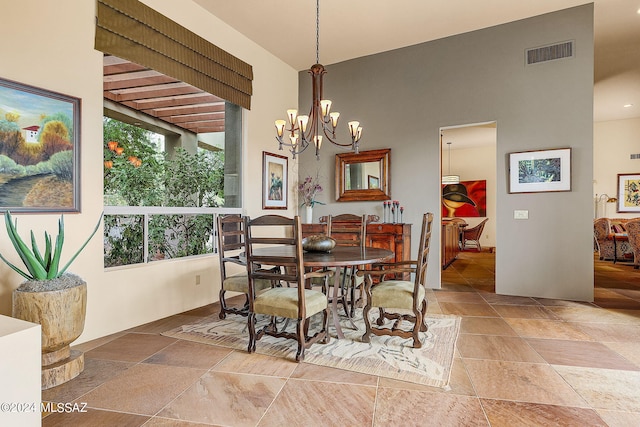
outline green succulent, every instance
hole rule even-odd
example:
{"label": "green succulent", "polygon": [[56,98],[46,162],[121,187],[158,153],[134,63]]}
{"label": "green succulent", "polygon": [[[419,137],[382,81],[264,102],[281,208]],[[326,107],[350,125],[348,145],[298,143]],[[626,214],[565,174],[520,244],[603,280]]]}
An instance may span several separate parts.
{"label": "green succulent", "polygon": [[64,240],[64,218],[62,214],[58,222],[58,233],[53,246],[51,236],[45,231],[44,235],[45,239],[45,250],[43,255],[38,247],[33,231],[31,231],[31,248],[29,248],[19,235],[17,229],[17,218],[14,222],[9,211],[5,211],[5,223],[8,236],[28,271],[24,271],[10,262],[0,253],[0,257],[8,266],[28,280],[44,280],[57,278],[64,274],[67,269],[85,247],[98,230],[103,215],[102,213],[92,233],[84,243],[65,265],[60,270],[59,266]]}

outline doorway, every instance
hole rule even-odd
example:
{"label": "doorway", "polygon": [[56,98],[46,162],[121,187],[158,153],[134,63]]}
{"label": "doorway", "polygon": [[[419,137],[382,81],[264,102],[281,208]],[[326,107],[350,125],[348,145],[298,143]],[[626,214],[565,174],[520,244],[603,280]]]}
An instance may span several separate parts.
{"label": "doorway", "polygon": [[[496,245],[496,214],[497,160],[496,156],[497,132],[497,121],[481,123],[466,124],[440,128],[442,193],[441,194],[441,214],[443,221],[443,229],[441,235],[441,249],[442,271],[455,265],[456,260],[462,256],[467,257],[479,252],[494,252]],[[463,229],[470,230],[484,222],[482,232],[477,242],[468,241],[465,246]],[[455,227],[448,229],[450,223],[456,223]]]}

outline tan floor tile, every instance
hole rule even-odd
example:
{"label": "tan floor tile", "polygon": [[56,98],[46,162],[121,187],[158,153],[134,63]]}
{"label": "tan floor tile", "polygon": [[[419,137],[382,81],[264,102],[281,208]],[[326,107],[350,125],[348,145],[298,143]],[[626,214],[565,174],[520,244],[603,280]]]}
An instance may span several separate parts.
{"label": "tan floor tile", "polygon": [[559,318],[568,322],[593,323],[605,323],[628,324],[638,324],[638,319],[637,314],[632,311],[629,315],[622,310],[610,310],[593,307],[584,306],[580,307],[546,307],[551,311]]}
{"label": "tan floor tile", "polygon": [[476,304],[483,304],[486,302],[479,294],[470,292],[461,292],[439,291],[434,292],[436,298],[440,303],[445,302],[469,303]]}
{"label": "tan floor tile", "polygon": [[463,317],[461,320],[461,326],[460,333],[471,334],[499,335],[508,336],[516,336],[516,333],[504,319],[498,318],[474,317]]}
{"label": "tan floor tile", "polygon": [[182,325],[194,323],[194,317],[180,314],[161,319],[129,329],[128,332],[159,334],[182,326]]}
{"label": "tan floor tile", "polygon": [[143,427],[198,427],[213,426],[213,424],[207,424],[190,422],[167,418],[163,418],[158,416],[155,416],[145,423]]}
{"label": "tan floor tile", "polygon": [[640,372],[605,369],[599,369],[556,365],[555,369],[593,408],[619,411],[640,412],[640,401],[638,391],[640,387]]}
{"label": "tan floor tile", "polygon": [[575,326],[596,340],[603,342],[640,342],[640,318],[636,324],[621,324],[599,323],[583,323],[575,324]]}
{"label": "tan floor tile", "polygon": [[457,346],[463,358],[467,358],[497,360],[501,360],[519,362],[527,362],[540,363],[545,360],[539,355],[528,345],[526,341],[519,337],[509,337],[493,335],[475,335],[461,334],[458,339]]}
{"label": "tan floor tile", "polygon": [[594,340],[589,335],[581,331],[580,328],[573,324],[557,320],[535,319],[508,318],[504,320],[517,332],[517,334],[522,337],[553,339],[580,340],[587,341]]}
{"label": "tan floor tile", "polygon": [[640,341],[638,342],[631,343],[627,342],[614,342],[602,343],[611,349],[615,351],[640,368]]}
{"label": "tan floor tile", "polygon": [[378,380],[378,376],[365,374],[339,369],[323,366],[306,363],[299,363],[292,375],[291,373],[291,378],[310,380],[334,382],[335,383],[345,383],[372,386],[377,386]]}
{"label": "tan floor tile", "polygon": [[160,412],[159,416],[187,421],[230,426],[255,426],[263,416],[285,384],[286,379],[282,378],[219,372],[209,372]]}
{"label": "tan floor tile", "polygon": [[552,306],[575,307],[595,307],[593,303],[589,302],[575,301],[559,300],[555,299],[539,298],[533,298],[542,305],[547,306]]}
{"label": "tan floor tile", "polygon": [[303,426],[371,426],[373,422],[373,412],[376,399],[376,387],[354,385],[292,379],[287,381],[282,391],[278,396],[258,425],[262,427]]}
{"label": "tan floor tile", "polygon": [[640,412],[628,412],[605,410],[601,409],[597,411],[600,415],[602,419],[606,422],[609,427],[637,427],[639,424],[640,416]]}
{"label": "tan floor tile", "polygon": [[49,415],[42,420],[42,427],[70,427],[68,426],[81,427],[111,426],[126,427],[136,427],[141,426],[150,418],[146,416],[130,414],[120,412],[106,411],[90,408],[88,408],[86,413],[72,412],[74,413],[57,413]]}
{"label": "tan floor tile", "polygon": [[79,344],[75,344],[71,346],[71,349],[86,352],[116,339],[127,334],[123,331],[109,335]]}
{"label": "tan floor tile", "polygon": [[541,339],[527,339],[527,342],[549,363],[555,365],[563,365],[626,370],[638,370],[638,367],[604,345],[596,342]]}
{"label": "tan floor tile", "polygon": [[147,363],[160,364],[205,369],[207,370],[214,366],[234,351],[227,348],[220,347],[188,341],[179,340],[150,357],[143,362]]}
{"label": "tan floor tile", "polygon": [[546,404],[554,404],[566,406],[585,407],[586,403],[563,379],[553,368],[545,364],[469,359],[463,359],[465,365],[478,396],[484,398]]}
{"label": "tan floor tile", "polygon": [[275,376],[287,378],[294,372],[298,365],[296,361],[254,353],[249,354],[245,352],[235,351],[230,354],[222,361],[212,368],[213,371],[226,372],[241,373],[259,375]]}
{"label": "tan floor tile", "polygon": [[538,319],[558,319],[553,313],[543,306],[507,305],[491,305],[503,318],[515,318]]}
{"label": "tan floor tile", "polygon": [[177,339],[157,335],[129,333],[85,353],[85,357],[90,358],[116,360],[132,362],[139,362],[149,357],[160,350],[175,342]]}
{"label": "tan floor tile", "polygon": [[405,389],[409,390],[428,391],[436,393],[445,393],[471,396],[475,396],[475,392],[472,385],[464,365],[460,358],[456,357],[454,359],[448,387],[444,388],[432,387],[420,384],[380,377],[378,385],[380,387]]}
{"label": "tan floor tile", "polygon": [[459,303],[443,302],[439,304],[444,314],[452,314],[462,316],[493,317],[499,317],[498,313],[487,303],[479,304]]}
{"label": "tan floor tile", "polygon": [[486,419],[477,397],[462,396],[447,394],[391,388],[380,388],[376,402],[374,426],[457,426],[488,426]]}
{"label": "tan floor tile", "polygon": [[103,383],[115,377],[120,373],[135,365],[130,362],[125,362],[95,359],[86,358],[84,371],[71,381],[67,382],[55,387],[42,391],[42,399],[45,401],[66,403],[71,402],[99,386]]}
{"label": "tan floor tile", "polygon": [[607,425],[596,412],[590,409],[551,405],[547,405],[528,403],[514,402],[498,400],[481,399],[481,403],[492,427],[533,426],[547,426],[562,427],[587,426],[594,427],[598,426],[607,427]]}
{"label": "tan floor tile", "polygon": [[502,295],[491,292],[483,292],[480,294],[484,300],[490,304],[495,305],[540,305],[540,303],[533,298],[507,295]]}
{"label": "tan floor tile", "polygon": [[199,379],[206,371],[197,369],[147,364],[138,364],[80,398],[82,402],[87,402],[90,407],[118,411],[149,415],[153,415],[174,399]]}

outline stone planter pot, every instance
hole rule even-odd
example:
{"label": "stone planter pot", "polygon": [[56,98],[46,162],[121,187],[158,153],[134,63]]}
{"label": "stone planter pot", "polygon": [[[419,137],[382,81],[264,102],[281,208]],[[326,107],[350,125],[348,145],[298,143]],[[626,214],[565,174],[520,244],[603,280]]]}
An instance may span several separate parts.
{"label": "stone planter pot", "polygon": [[47,389],[68,381],[80,374],[84,368],[84,356],[82,352],[71,351],[70,344],[79,337],[83,331],[86,314],[86,282],[77,276],[67,273],[56,279],[40,281],[29,281],[25,282],[13,292],[13,317],[41,325],[42,339],[42,390]]}

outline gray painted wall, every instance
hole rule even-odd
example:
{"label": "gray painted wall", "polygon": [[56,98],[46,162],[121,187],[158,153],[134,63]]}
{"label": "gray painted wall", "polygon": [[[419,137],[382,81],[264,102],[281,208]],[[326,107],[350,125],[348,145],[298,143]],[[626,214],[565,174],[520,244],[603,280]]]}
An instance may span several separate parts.
{"label": "gray painted wall", "polygon": [[[391,147],[391,180],[392,198],[400,201],[405,208],[405,222],[414,224],[413,234],[418,236],[422,212],[433,211],[440,222],[440,127],[497,120],[496,293],[502,294],[593,301],[592,212],[593,142],[593,5],[589,4],[545,15],[328,66],[324,82],[324,97],[333,100],[334,109],[341,112],[340,138],[347,139],[346,122],[355,118],[363,124],[362,150]],[[508,152],[572,147],[572,192],[556,193],[508,194]],[[346,212],[382,214],[382,202],[336,203],[333,183],[335,146],[323,144],[320,162],[316,161],[312,148],[300,156],[299,176],[314,175],[318,169],[328,190],[319,199],[329,204],[314,208],[315,221],[321,214]],[[575,39],[575,54],[572,58],[525,67],[524,49]],[[439,250],[440,229],[435,227],[427,286],[440,288]],[[299,105],[308,108],[311,94],[310,79],[306,72],[301,72]],[[515,220],[512,213],[517,209],[529,210],[529,220]],[[416,254],[415,238],[412,250]]]}

